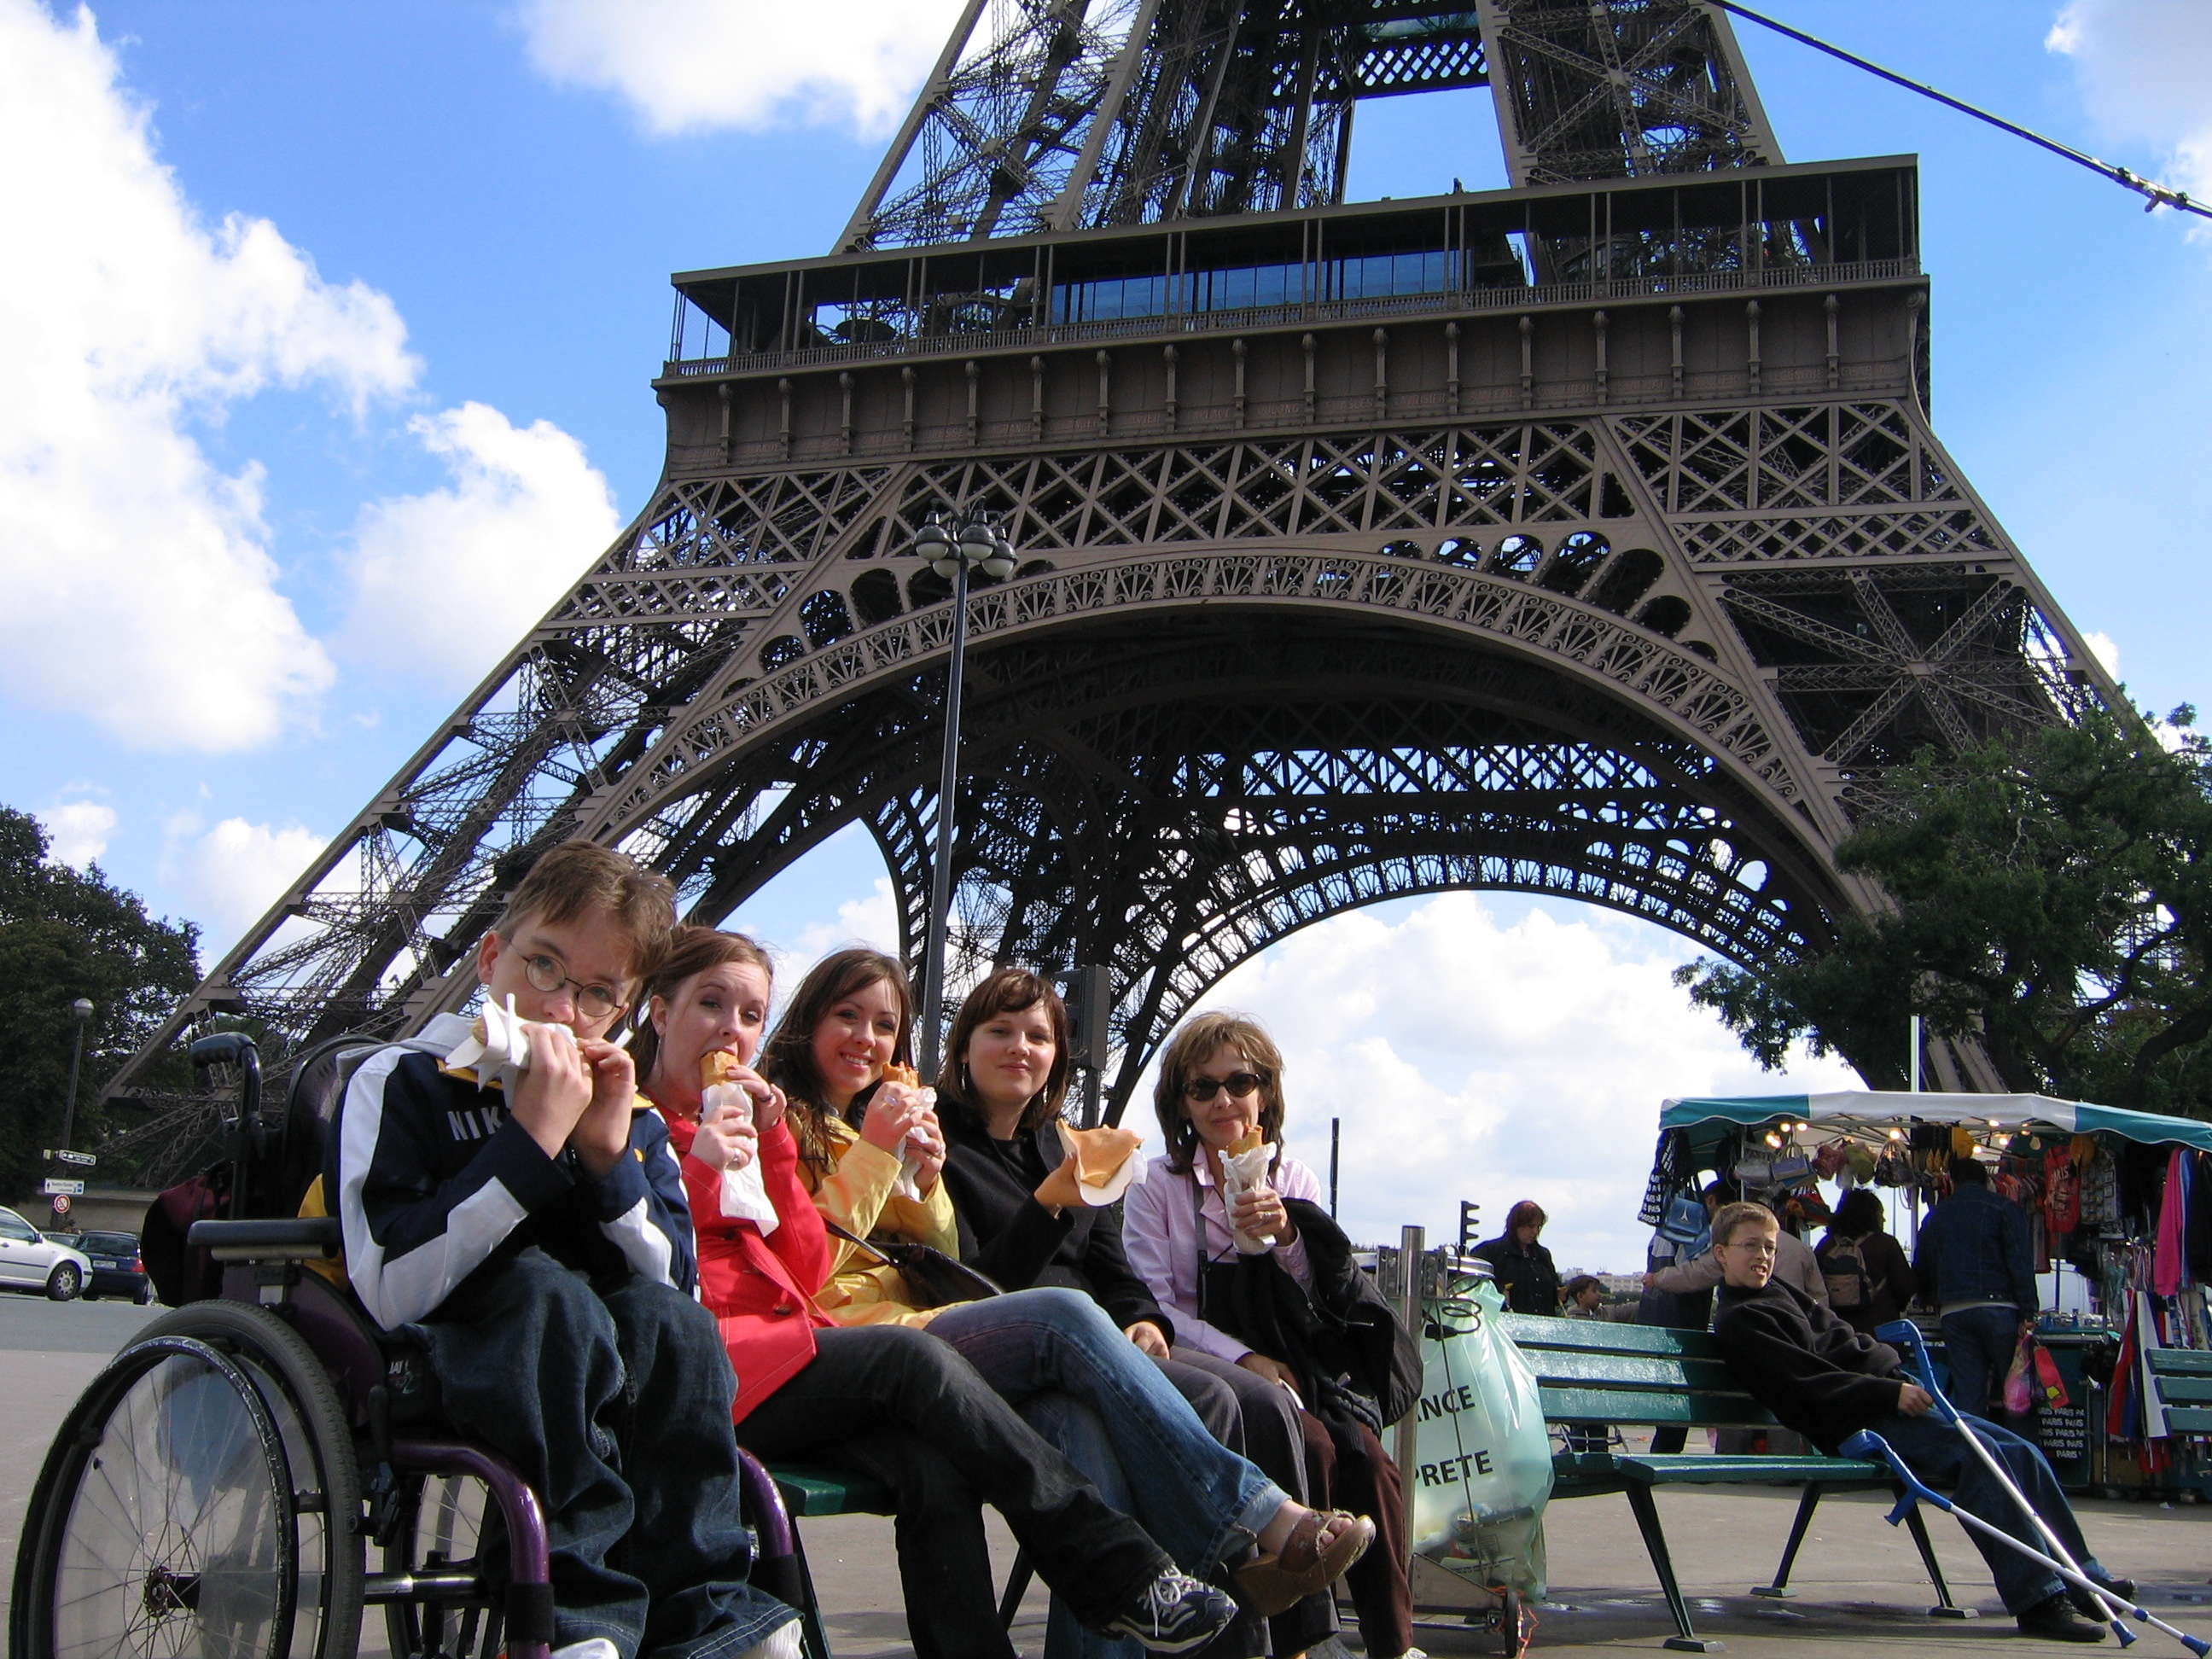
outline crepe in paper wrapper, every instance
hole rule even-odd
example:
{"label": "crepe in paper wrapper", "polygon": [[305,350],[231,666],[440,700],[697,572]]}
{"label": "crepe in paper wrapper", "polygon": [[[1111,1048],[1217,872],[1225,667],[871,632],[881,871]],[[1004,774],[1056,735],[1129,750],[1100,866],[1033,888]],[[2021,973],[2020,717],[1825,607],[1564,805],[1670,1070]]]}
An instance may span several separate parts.
{"label": "crepe in paper wrapper", "polygon": [[[1249,1130],[1220,1155],[1224,1215],[1232,1213],[1236,1200],[1248,1190],[1269,1184],[1269,1176],[1276,1149],[1265,1140],[1256,1127]],[[1236,1250],[1242,1255],[1266,1254],[1276,1248],[1273,1237],[1257,1237],[1231,1227]]]}
{"label": "crepe in paper wrapper", "polygon": [[[775,1231],[781,1218],[766,1194],[760,1160],[757,1155],[741,1168],[726,1167],[720,1172],[720,1207],[724,1218],[752,1222],[763,1237]],[[702,1122],[717,1109],[732,1108],[749,1127],[753,1120],[751,1096],[732,1079],[742,1063],[726,1051],[708,1051],[700,1060],[702,1099],[701,1109]]]}
{"label": "crepe in paper wrapper", "polygon": [[[902,1169],[894,1186],[895,1194],[919,1202],[921,1197],[917,1178],[923,1161],[910,1140],[902,1149]],[[885,1067],[883,1082],[896,1085],[921,1099],[922,1103],[934,1109],[936,1091],[921,1086],[917,1072],[910,1066],[894,1064]]]}
{"label": "crepe in paper wrapper", "polygon": [[504,1006],[487,1002],[468,1033],[446,1056],[442,1066],[451,1073],[467,1073],[479,1091],[490,1086],[510,1087],[528,1066],[529,1052],[526,1028],[532,1023],[520,1018],[515,1011],[514,996],[508,997]]}
{"label": "crepe in paper wrapper", "polygon": [[1064,1155],[1077,1160],[1077,1190],[1086,1206],[1103,1207],[1117,1201],[1134,1182],[1143,1179],[1143,1164],[1136,1156],[1142,1138],[1137,1132],[1115,1127],[1078,1129],[1062,1121],[1058,1127]]}

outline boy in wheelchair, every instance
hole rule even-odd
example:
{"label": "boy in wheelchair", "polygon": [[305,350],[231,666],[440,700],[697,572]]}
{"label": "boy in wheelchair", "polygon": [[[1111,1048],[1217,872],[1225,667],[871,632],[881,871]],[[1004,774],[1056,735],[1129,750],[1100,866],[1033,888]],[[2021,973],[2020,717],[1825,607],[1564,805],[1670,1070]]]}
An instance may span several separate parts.
{"label": "boy in wheelchair", "polygon": [[486,1002],[527,1019],[528,1063],[507,1089],[439,1060],[470,1033],[459,1016],[440,1015],[416,1042],[379,1051],[355,1072],[321,1184],[342,1224],[346,1270],[362,1305],[386,1330],[413,1326],[426,1342],[451,1423],[514,1462],[543,1499],[550,1540],[556,1651],[569,1659],[774,1659],[799,1651],[796,1613],[750,1585],[732,1419],[733,1382],[714,1321],[691,1296],[696,1266],[682,1180],[659,1117],[635,1112],[635,1073],[627,1052],[605,1039],[676,920],[669,884],[615,852],[575,841],[546,853],[520,884],[477,953]]}

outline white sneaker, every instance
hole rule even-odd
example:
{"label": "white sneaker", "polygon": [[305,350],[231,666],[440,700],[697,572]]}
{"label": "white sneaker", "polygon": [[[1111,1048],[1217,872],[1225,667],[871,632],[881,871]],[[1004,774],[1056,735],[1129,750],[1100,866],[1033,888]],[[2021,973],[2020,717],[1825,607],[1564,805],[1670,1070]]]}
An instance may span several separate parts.
{"label": "white sneaker", "polygon": [[738,1659],[801,1659],[803,1649],[801,1620],[795,1618],[777,1629],[761,1643],[738,1656]]}
{"label": "white sneaker", "polygon": [[620,1659],[618,1650],[610,1639],[604,1638],[593,1638],[554,1648],[551,1651],[551,1659]]}

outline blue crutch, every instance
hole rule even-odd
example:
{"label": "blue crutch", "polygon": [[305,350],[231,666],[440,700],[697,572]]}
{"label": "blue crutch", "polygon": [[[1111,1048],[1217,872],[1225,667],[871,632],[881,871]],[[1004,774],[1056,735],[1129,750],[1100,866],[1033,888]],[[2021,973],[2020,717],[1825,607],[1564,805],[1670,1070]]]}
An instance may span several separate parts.
{"label": "blue crutch", "polygon": [[[1940,1420],[1953,1425],[2029,1521],[2048,1552],[2068,1572],[2079,1573],[2078,1565],[2046,1522],[2029,1504],[2003,1464],[1966,1423],[1964,1416],[1936,1384],[1932,1361],[1919,1328],[1909,1320],[1895,1320],[1877,1328],[1876,1339],[1899,1348],[1933,1401],[1931,1409]],[[2131,1638],[2119,1620],[2120,1601],[2093,1581],[2089,1588],[2093,1598],[2125,1646]]]}
{"label": "blue crutch", "polygon": [[[1893,1525],[1900,1523],[1917,1501],[1926,1501],[1951,1514],[1968,1528],[2002,1543],[2058,1575],[2065,1582],[2094,1595],[2107,1608],[2116,1605],[2110,1591],[2073,1567],[2026,1544],[1925,1486],[1899,1452],[1872,1431],[1859,1431],[1844,1441],[1840,1449],[1844,1456],[1886,1462],[1907,1489],[1887,1518]],[[2151,1614],[2142,1607],[2118,1603],[2131,1617],[2177,1639],[2195,1656],[2212,1654],[2212,1644],[2184,1632]],[[2123,1646],[2131,1644],[2136,1636],[2116,1615],[2112,1625]]]}

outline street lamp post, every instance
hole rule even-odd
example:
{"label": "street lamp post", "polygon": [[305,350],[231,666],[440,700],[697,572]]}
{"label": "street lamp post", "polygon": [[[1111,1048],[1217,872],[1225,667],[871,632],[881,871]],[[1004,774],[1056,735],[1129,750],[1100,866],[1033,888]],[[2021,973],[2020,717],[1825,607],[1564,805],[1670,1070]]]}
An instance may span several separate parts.
{"label": "street lamp post", "polygon": [[975,512],[950,523],[943,514],[932,513],[915,535],[914,550],[936,574],[953,583],[953,624],[945,709],[945,726],[931,902],[924,955],[918,1070],[933,1082],[939,1067],[946,933],[950,902],[967,607],[971,572],[979,567],[994,579],[1004,579],[1014,568],[1014,552],[998,513]]}
{"label": "street lamp post", "polygon": [[64,1151],[70,1148],[81,1064],[82,1041],[85,1025],[94,1011],[94,1004],[88,999],[79,998],[70,1006],[75,1024],[75,1039],[64,1118],[60,1144]]}

